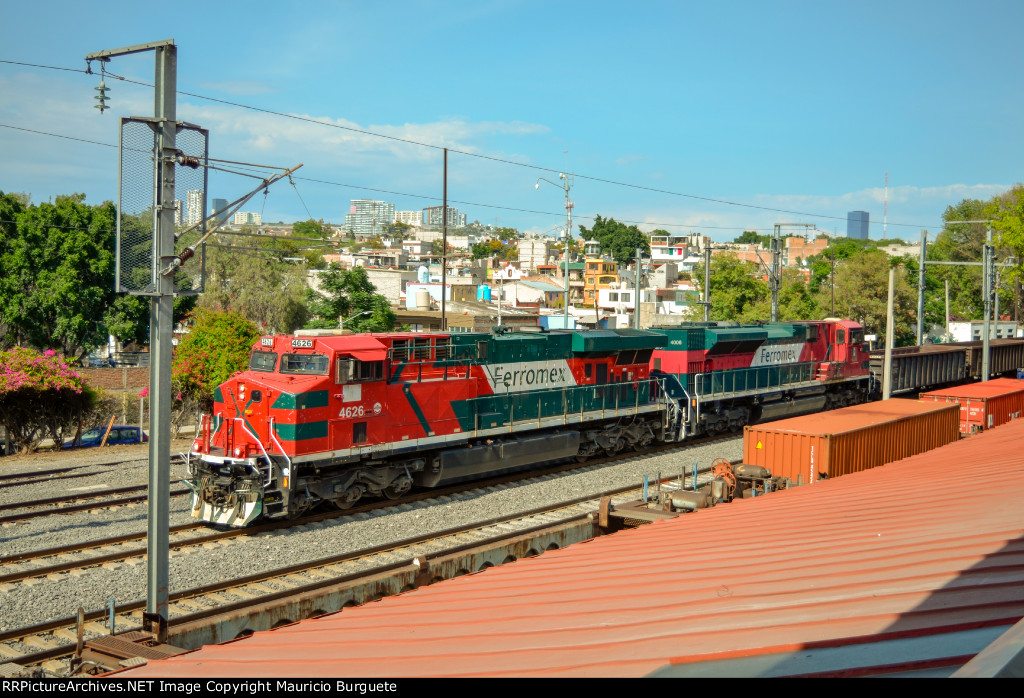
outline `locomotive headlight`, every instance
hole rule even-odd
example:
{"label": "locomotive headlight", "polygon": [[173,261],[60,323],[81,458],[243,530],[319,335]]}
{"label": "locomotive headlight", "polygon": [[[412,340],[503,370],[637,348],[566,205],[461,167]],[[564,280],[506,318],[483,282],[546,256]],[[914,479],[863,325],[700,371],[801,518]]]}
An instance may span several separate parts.
{"label": "locomotive headlight", "polygon": [[237,446],[236,446],[233,451],[233,455],[237,458],[241,457],[242,453],[242,448]]}

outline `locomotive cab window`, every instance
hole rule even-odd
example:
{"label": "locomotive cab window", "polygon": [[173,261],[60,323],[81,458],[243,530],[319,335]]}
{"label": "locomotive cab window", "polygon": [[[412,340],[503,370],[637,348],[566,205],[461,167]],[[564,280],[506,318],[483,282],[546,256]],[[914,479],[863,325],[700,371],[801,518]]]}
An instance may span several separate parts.
{"label": "locomotive cab window", "polygon": [[284,354],[281,358],[280,373],[285,374],[318,375],[328,375],[329,358],[325,355],[319,354]]}
{"label": "locomotive cab window", "polygon": [[836,336],[836,343],[841,345],[846,343],[846,333],[845,329],[837,329]]}
{"label": "locomotive cab window", "polygon": [[254,371],[271,372],[275,370],[277,359],[277,354],[273,352],[254,351],[250,359],[249,369]]}

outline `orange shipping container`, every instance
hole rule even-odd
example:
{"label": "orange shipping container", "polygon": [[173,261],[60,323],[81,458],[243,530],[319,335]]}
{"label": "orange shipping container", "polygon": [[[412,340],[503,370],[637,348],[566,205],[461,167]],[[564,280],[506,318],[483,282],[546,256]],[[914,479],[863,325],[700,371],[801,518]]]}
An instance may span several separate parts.
{"label": "orange shipping container", "polygon": [[988,381],[932,391],[920,394],[920,399],[926,401],[956,403],[960,404],[960,430],[962,434],[970,434],[1004,424],[1012,419],[1019,418],[1024,410],[1024,381],[1010,378],[999,378]]}
{"label": "orange shipping container", "polygon": [[745,427],[744,463],[767,467],[773,475],[787,477],[795,482],[812,483],[818,480],[869,469],[936,448],[959,439],[959,405],[898,399],[892,399],[808,415],[765,424]]}

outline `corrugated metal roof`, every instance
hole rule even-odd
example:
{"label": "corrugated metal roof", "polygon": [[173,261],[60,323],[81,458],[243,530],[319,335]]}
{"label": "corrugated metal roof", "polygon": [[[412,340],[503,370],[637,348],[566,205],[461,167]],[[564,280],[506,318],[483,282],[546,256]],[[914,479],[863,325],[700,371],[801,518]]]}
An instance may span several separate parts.
{"label": "corrugated metal roof", "polygon": [[324,617],[122,672],[124,677],[513,676],[713,676],[877,673],[892,668],[920,670],[962,664],[1024,615],[1024,453],[1024,419],[894,464],[657,523],[455,579]]}

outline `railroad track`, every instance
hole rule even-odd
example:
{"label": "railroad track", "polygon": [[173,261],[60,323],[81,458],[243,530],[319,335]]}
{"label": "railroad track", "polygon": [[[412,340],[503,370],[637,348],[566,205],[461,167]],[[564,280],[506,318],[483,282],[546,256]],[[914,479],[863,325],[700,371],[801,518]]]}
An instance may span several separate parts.
{"label": "railroad track", "polygon": [[[112,563],[144,558],[147,553],[146,545],[134,546],[125,544],[145,541],[147,535],[144,530],[137,533],[0,557],[0,585],[11,584]],[[411,503],[446,496],[453,496],[485,487],[504,485],[523,481],[523,472],[436,489],[416,492],[399,500],[377,500],[348,509],[308,514],[296,520],[280,520],[239,529],[217,530],[205,523],[192,523],[170,527],[170,550],[180,550],[227,541],[235,538],[282,530],[372,512],[402,503]],[[646,450],[641,453],[631,452],[592,460],[584,464],[565,463],[538,470],[528,470],[529,480],[566,472],[600,467],[637,455],[654,455],[682,448],[680,444],[669,444]],[[108,502],[76,505],[45,512],[30,512],[22,516],[0,517],[0,523],[39,516],[118,506],[147,499],[144,495]],[[33,503],[0,506],[0,511],[6,508],[27,507]],[[39,567],[38,562],[52,558],[62,559]],[[186,489],[171,492],[178,495],[189,494]],[[125,490],[145,490],[146,486],[142,485]],[[113,494],[120,491],[109,491],[95,495]],[[97,555],[89,555],[84,551],[98,551]],[[51,500],[41,500],[35,504],[46,504]]]}
{"label": "railroad track", "polygon": [[[114,461],[109,461],[71,466],[46,470],[24,472],[0,475],[0,489],[34,485],[59,480],[86,477],[99,474],[94,472],[78,472],[84,470],[106,468],[147,460],[148,456],[140,456],[133,458],[124,458]],[[184,456],[180,454],[170,456],[170,460],[172,464],[184,462]]]}
{"label": "railroad track", "polygon": [[[503,540],[523,537],[564,523],[592,521],[602,496],[613,496],[618,501],[638,499],[646,488],[634,485],[597,495],[582,496],[550,506],[399,540],[383,545],[331,556],[173,593],[169,600],[168,617],[172,627],[198,623],[226,614],[240,617],[255,608],[369,576],[378,575],[409,566],[411,561],[427,560],[433,557],[475,547],[498,544]],[[67,668],[66,660],[75,653],[81,627],[85,639],[140,629],[146,601],[138,600],[110,608],[0,633],[0,659],[26,667],[41,667],[59,675]],[[660,487],[667,489],[679,488],[679,477],[663,480]],[[525,556],[542,553],[545,548],[528,548]],[[319,522],[306,520],[300,526],[314,526]],[[428,576],[424,582],[431,583],[440,579]],[[478,570],[464,569],[451,576]],[[504,561],[517,559],[509,556]]]}
{"label": "railroad track", "polygon": [[[138,485],[92,492],[83,492],[73,495],[0,505],[0,511],[31,509],[33,511],[18,511],[18,513],[0,516],[0,524],[14,523],[47,516],[123,506],[146,501],[148,497],[148,485]],[[170,496],[174,497],[189,494],[190,490],[182,488],[170,490]],[[131,496],[117,497],[120,495],[135,492],[141,493]],[[91,501],[78,504],[73,503],[85,500],[100,500],[104,501]],[[104,497],[116,497],[106,501]],[[57,505],[50,508],[42,509],[51,505]]]}

